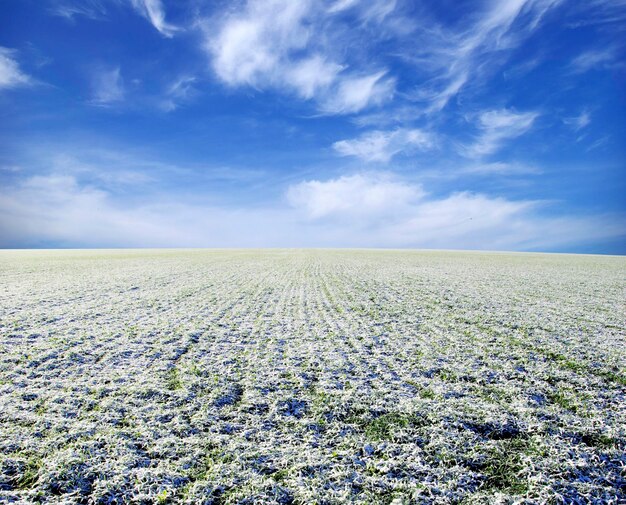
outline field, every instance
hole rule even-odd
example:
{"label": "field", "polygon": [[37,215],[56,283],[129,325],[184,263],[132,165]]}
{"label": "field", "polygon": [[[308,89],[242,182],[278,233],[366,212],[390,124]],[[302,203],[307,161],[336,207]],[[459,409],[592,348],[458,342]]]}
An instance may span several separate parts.
{"label": "field", "polygon": [[181,503],[232,504],[587,503],[626,503],[626,257],[448,252],[281,250],[251,251],[93,250],[85,251],[0,251],[0,503]]}

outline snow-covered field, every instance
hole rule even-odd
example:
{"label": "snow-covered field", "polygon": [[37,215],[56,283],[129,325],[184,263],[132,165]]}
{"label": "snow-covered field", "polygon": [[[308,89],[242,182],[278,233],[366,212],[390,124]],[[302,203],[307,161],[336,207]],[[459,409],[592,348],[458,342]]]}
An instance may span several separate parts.
{"label": "snow-covered field", "polygon": [[260,251],[90,251],[0,251],[0,503],[288,503],[309,504],[360,503],[626,503],[626,257],[486,253],[288,250]]}

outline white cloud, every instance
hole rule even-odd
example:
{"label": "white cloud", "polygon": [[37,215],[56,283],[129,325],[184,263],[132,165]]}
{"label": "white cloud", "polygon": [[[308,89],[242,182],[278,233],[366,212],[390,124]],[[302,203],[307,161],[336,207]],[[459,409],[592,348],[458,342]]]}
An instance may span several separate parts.
{"label": "white cloud", "polygon": [[97,182],[101,190],[105,190],[127,186],[137,187],[152,182],[156,173],[163,170],[162,164],[152,162],[137,158],[125,153],[103,150],[83,151],[77,146],[67,152],[52,152],[48,154],[46,163],[53,171],[54,177],[71,178],[76,180],[78,185],[82,178]]}
{"label": "white cloud", "polygon": [[[282,0],[271,0],[266,2],[250,1],[243,12],[227,15],[215,33],[208,33],[208,47],[213,57],[213,67],[217,75],[226,83],[232,85],[248,84],[255,85],[272,84],[283,75],[284,67],[290,65],[290,52],[304,49],[311,34],[304,24],[305,19],[311,8],[311,1],[293,2]],[[216,27],[210,26],[211,31]]]}
{"label": "white cloud", "polygon": [[328,9],[328,13],[336,13],[340,12],[345,11],[354,7],[359,4],[360,0],[336,0]]}
{"label": "white cloud", "polygon": [[462,147],[462,154],[472,158],[479,158],[496,152],[506,140],[512,139],[520,136],[527,132],[532,126],[539,113],[533,112],[518,113],[505,109],[487,111],[482,113],[478,116],[478,127],[481,132],[473,144]]}
{"label": "white cloud", "polygon": [[463,174],[488,175],[509,175],[532,174],[537,174],[542,173],[540,169],[534,166],[520,163],[493,162],[491,163],[481,163],[464,167],[459,170],[458,173]]}
{"label": "white cloud", "polygon": [[593,69],[602,69],[611,66],[614,62],[616,56],[613,48],[606,48],[608,49],[592,50],[581,53],[580,55],[573,59],[570,65],[571,70],[575,73],[583,73]]}
{"label": "white cloud", "polygon": [[626,0],[588,0],[584,2],[575,2],[575,6],[577,10],[577,16],[575,21],[570,24],[574,27],[596,25],[606,25],[602,28],[607,31],[614,25],[618,34],[623,32],[623,24],[626,20]]}
{"label": "white cloud", "polygon": [[591,117],[588,111],[583,111],[580,115],[573,117],[564,118],[563,120],[564,124],[572,128],[576,132],[584,128],[589,125],[591,121]]}
{"label": "white cloud", "polygon": [[393,95],[396,81],[392,78],[383,78],[386,72],[378,72],[373,74],[360,77],[346,77],[339,81],[335,90],[322,99],[322,103],[321,108],[324,112],[333,114],[350,113],[358,112],[371,105],[379,105],[391,99]]}
{"label": "white cloud", "polygon": [[362,7],[359,13],[361,19],[368,21],[373,21],[380,23],[391,14],[394,12],[397,4],[397,0],[361,0],[358,4]]}
{"label": "white cloud", "polygon": [[[622,236],[626,236],[626,227],[618,216],[566,217],[545,217],[540,214],[541,202],[518,201],[467,192],[458,192],[442,197],[428,198],[421,186],[396,179],[390,175],[361,174],[325,181],[308,181],[292,186],[288,193],[289,202],[307,220],[312,231],[307,230],[317,241],[329,245],[361,246],[449,248],[467,248],[501,250],[510,249],[550,248]],[[322,237],[314,235],[321,232]]]}
{"label": "white cloud", "polygon": [[290,187],[287,193],[287,199],[292,206],[303,211],[307,218],[315,219],[327,216],[336,215],[348,216],[352,218],[356,216],[387,216],[405,208],[424,194],[421,187],[407,185],[386,174],[357,174],[323,182],[314,180],[301,182]]}
{"label": "white cloud", "polygon": [[132,204],[120,202],[113,193],[88,184],[81,184],[74,176],[58,174],[30,177],[15,186],[0,188],[0,247],[36,247],[40,246],[107,247],[252,246],[270,246],[297,232],[296,228],[280,213],[269,209],[231,209],[192,203],[183,198],[176,200],[166,196],[141,203]]}
{"label": "white cloud", "polygon": [[515,48],[526,38],[535,31],[541,20],[547,12],[560,4],[563,0],[503,0],[488,2],[489,8],[480,14],[473,24],[464,24],[462,30],[442,26],[422,25],[419,34],[420,47],[414,56],[414,62],[430,79],[414,93],[414,99],[429,103],[426,112],[438,112],[471,81],[474,85],[488,66],[501,57],[502,51]]}
{"label": "white cloud", "polygon": [[385,76],[387,72],[383,70],[356,73],[336,58],[328,40],[331,35],[323,23],[330,12],[320,9],[321,4],[313,1],[267,0],[249,0],[240,11],[226,13],[221,17],[205,24],[206,48],[210,56],[214,73],[226,84],[232,86],[249,86],[261,89],[277,89],[294,93],[302,98],[315,100],[323,112],[331,114],[354,113],[373,105],[381,104],[391,98],[396,80]]}
{"label": "white cloud", "polygon": [[87,247],[302,247],[401,247],[503,249],[536,249],[561,247],[626,236],[624,216],[549,217],[540,215],[541,204],[530,201],[516,201],[480,194],[462,192],[436,197],[426,195],[420,185],[404,181],[390,174],[358,174],[335,179],[306,181],[292,185],[287,192],[288,206],[275,203],[263,206],[238,208],[206,204],[206,195],[196,203],[187,196],[164,195],[124,200],[93,182],[83,184],[73,175],[53,173],[20,179],[18,183],[0,186],[0,247],[74,246]]}
{"label": "white cloud", "polygon": [[[287,79],[287,83],[297,91],[299,95],[306,99],[310,99],[314,97],[325,90],[337,79],[337,75],[342,71],[343,67],[335,63],[329,62],[323,57],[319,55],[313,55],[312,57],[298,62],[284,71]],[[363,106],[363,101],[359,105]],[[365,104],[368,104],[366,99]]]}
{"label": "white cloud", "polygon": [[30,77],[21,71],[18,63],[14,58],[15,51],[5,47],[0,47],[0,89],[4,89],[13,88],[30,84],[32,81]]}
{"label": "white cloud", "polygon": [[354,156],[365,161],[370,161],[387,162],[395,155],[401,153],[409,153],[416,150],[426,150],[434,147],[434,140],[431,134],[418,129],[409,129],[399,128],[399,129],[388,131],[383,131],[377,130],[366,133],[357,138],[348,140],[342,140],[334,143],[333,147],[341,156]]}
{"label": "white cloud", "polygon": [[14,164],[11,164],[7,165],[0,165],[0,171],[8,172],[10,173],[14,173],[22,171],[22,167],[19,165]]}
{"label": "white cloud", "polygon": [[457,95],[467,82],[469,77],[469,70],[463,70],[452,76],[444,86],[443,89],[434,90],[421,95],[425,97],[431,102],[427,108],[427,112],[439,112],[444,108],[453,97]]}
{"label": "white cloud", "polygon": [[100,0],[81,0],[80,2],[69,0],[54,0],[49,12],[55,15],[63,17],[69,20],[73,20],[75,16],[83,16],[90,19],[98,19],[102,17],[106,14],[105,4]]}
{"label": "white cloud", "polygon": [[178,108],[180,104],[190,99],[195,93],[194,83],[198,80],[192,76],[181,76],[172,82],[165,91],[164,96],[159,103],[159,107],[165,111],[170,112]]}
{"label": "white cloud", "polygon": [[172,37],[178,28],[166,22],[164,9],[161,0],[131,0],[133,7],[153,25],[160,33],[166,37]]}
{"label": "white cloud", "polygon": [[[606,136],[601,137],[590,144],[586,149],[587,152],[606,146],[606,145],[609,141],[610,137],[610,135],[606,135]],[[583,139],[578,139],[578,141],[582,140]]]}
{"label": "white cloud", "polygon": [[91,79],[92,93],[90,103],[94,105],[103,106],[108,106],[120,102],[124,99],[125,91],[120,69],[119,67],[107,69],[101,68],[94,71]]}
{"label": "white cloud", "polygon": [[171,38],[180,28],[171,24],[166,21],[165,10],[161,0],[52,0],[51,13],[65,18],[72,21],[76,16],[82,16],[91,19],[101,19],[106,17],[108,8],[115,5],[125,4],[130,6],[140,15],[150,22],[154,28],[166,37]]}
{"label": "white cloud", "polygon": [[371,21],[381,23],[387,17],[393,13],[397,5],[397,0],[337,0],[328,7],[327,12],[332,14],[344,12],[350,10],[356,11],[357,16],[364,21]]}

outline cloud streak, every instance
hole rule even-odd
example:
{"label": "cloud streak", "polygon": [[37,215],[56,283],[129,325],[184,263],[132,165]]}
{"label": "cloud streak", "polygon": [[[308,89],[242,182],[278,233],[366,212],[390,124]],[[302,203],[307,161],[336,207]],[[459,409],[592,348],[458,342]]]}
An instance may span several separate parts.
{"label": "cloud streak", "polygon": [[131,3],[135,10],[147,19],[159,33],[166,37],[170,38],[180,29],[166,22],[164,8],[161,0],[131,0]]}
{"label": "cloud streak", "polygon": [[430,79],[417,89],[413,96],[418,101],[426,102],[426,113],[434,113],[440,111],[471,81],[475,82],[482,72],[500,58],[504,51],[513,49],[534,32],[547,12],[561,4],[563,0],[504,0],[497,2],[489,2],[489,8],[482,12],[468,29],[457,30],[439,25],[420,27],[419,32],[420,47],[413,58],[414,62]]}
{"label": "cloud streak", "polygon": [[170,38],[177,32],[181,30],[180,28],[171,24],[166,21],[165,9],[161,0],[59,0],[53,2],[50,11],[52,14],[63,17],[69,20],[74,20],[75,17],[80,16],[93,20],[106,18],[109,7],[117,5],[126,5],[132,7],[136,12],[147,20],[160,33],[165,37]]}
{"label": "cloud streak", "polygon": [[82,16],[91,19],[99,19],[106,15],[106,8],[104,3],[100,0],[82,0],[79,2],[63,0],[53,2],[53,4],[50,9],[50,12],[55,15],[60,16],[69,20],[73,20],[77,16]]}
{"label": "cloud streak", "polygon": [[576,132],[580,131],[589,125],[591,121],[591,114],[587,111],[582,111],[579,116],[564,118],[563,123],[571,128]]}
{"label": "cloud streak", "polygon": [[605,48],[603,49],[597,49],[586,51],[582,53],[572,60],[570,67],[572,72],[580,74],[587,72],[593,69],[601,69],[610,68],[615,62],[616,55],[614,48]]}
{"label": "cloud streak", "polygon": [[169,85],[165,91],[164,96],[159,103],[159,107],[166,112],[170,112],[176,109],[183,103],[189,100],[192,96],[196,94],[195,85],[197,78],[189,75],[185,75],[176,79]]}
{"label": "cloud streak", "polygon": [[539,114],[538,112],[531,112],[517,113],[513,111],[505,109],[485,111],[478,116],[478,127],[480,133],[473,144],[462,147],[461,153],[470,158],[480,158],[495,153],[508,140],[516,138],[524,134],[530,130]]}
{"label": "cloud streak", "polygon": [[31,77],[24,73],[20,68],[19,64],[15,58],[16,53],[14,50],[0,46],[0,89],[9,89],[28,85],[32,83]]}
{"label": "cloud streak", "polygon": [[407,154],[416,151],[425,151],[433,148],[435,144],[433,135],[418,129],[411,129],[400,128],[390,131],[383,131],[377,130],[366,133],[355,139],[338,141],[333,144],[334,150],[342,156],[353,156],[368,162],[388,162],[396,155],[402,153]]}
{"label": "cloud streak", "polygon": [[120,67],[108,68],[110,69],[100,68],[94,71],[91,77],[92,94],[89,102],[93,105],[106,107],[124,101],[125,90]]}

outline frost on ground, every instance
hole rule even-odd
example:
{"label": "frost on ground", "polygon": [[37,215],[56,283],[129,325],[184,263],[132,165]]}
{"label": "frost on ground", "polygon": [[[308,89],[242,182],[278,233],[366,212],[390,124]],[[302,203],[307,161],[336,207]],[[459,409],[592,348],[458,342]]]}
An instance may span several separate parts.
{"label": "frost on ground", "polygon": [[626,394],[625,345],[626,257],[476,253],[472,252],[278,251],[4,251],[0,253],[0,503],[90,503],[323,504],[346,503],[626,503]]}

